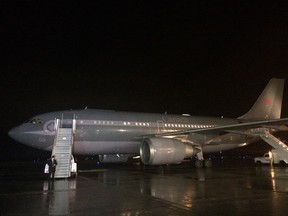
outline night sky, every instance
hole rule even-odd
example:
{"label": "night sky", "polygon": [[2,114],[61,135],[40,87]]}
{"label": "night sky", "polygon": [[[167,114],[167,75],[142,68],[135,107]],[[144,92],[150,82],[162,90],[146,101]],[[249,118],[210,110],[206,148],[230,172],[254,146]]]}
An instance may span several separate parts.
{"label": "night sky", "polygon": [[[175,114],[188,113],[195,115],[238,117],[245,113],[252,105],[271,78],[288,78],[288,5],[274,1],[229,1],[212,3],[208,1],[97,1],[93,5],[69,1],[62,1],[53,3],[40,1],[36,2],[28,1],[2,1],[0,7],[0,66],[1,102],[1,154],[12,158],[17,155],[20,147],[7,136],[8,130],[37,114],[58,110],[91,108],[127,111],[162,113],[166,112]],[[288,117],[288,88],[285,88],[282,116]]]}

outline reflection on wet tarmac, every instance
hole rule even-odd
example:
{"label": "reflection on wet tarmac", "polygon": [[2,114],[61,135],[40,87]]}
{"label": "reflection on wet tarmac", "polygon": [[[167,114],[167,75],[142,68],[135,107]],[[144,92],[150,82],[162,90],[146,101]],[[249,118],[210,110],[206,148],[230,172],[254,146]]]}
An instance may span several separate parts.
{"label": "reflection on wet tarmac", "polygon": [[19,175],[3,175],[0,179],[0,215],[121,215],[224,215],[287,215],[288,168],[276,167],[215,167],[211,169],[192,169],[183,166],[159,167],[148,167],[144,168],[134,167],[114,167],[107,169],[101,169],[79,172],[76,179],[49,181],[36,177],[34,181],[31,175],[28,179],[24,179]]}
{"label": "reflection on wet tarmac", "polygon": [[272,166],[268,168],[266,167],[261,169],[270,169],[271,179],[272,190],[276,192],[288,192],[288,177],[287,179],[288,172],[288,168],[283,167],[280,169],[281,168],[276,168]]}
{"label": "reflection on wet tarmac", "polygon": [[75,200],[76,188],[76,180],[74,179],[65,180],[67,179],[62,179],[60,180],[48,181],[48,180],[43,182],[43,199],[45,203],[45,204],[48,208],[48,215],[66,215],[70,214],[70,202],[72,202]]}

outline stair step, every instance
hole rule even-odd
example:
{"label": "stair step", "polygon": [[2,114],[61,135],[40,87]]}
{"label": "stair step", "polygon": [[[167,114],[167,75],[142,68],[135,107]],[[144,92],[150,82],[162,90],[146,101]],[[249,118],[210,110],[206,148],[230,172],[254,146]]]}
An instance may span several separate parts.
{"label": "stair step", "polygon": [[56,168],[55,177],[56,178],[65,178],[70,177],[71,158],[73,141],[73,135],[72,128],[58,128],[57,132],[56,137],[55,143],[53,147],[53,152],[55,156],[58,163]]}

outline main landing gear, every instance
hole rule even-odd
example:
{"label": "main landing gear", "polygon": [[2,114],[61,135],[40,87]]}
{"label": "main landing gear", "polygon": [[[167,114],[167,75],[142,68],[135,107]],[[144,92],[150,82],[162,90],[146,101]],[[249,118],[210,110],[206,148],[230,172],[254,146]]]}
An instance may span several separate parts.
{"label": "main landing gear", "polygon": [[212,166],[212,161],[210,160],[201,160],[197,159],[195,162],[195,167],[198,168],[204,168],[202,167],[211,168]]}
{"label": "main landing gear", "polygon": [[197,168],[201,168],[205,167],[208,168],[212,167],[212,161],[208,159],[209,160],[204,160],[202,148],[201,147],[200,152],[197,153],[197,160],[195,162],[195,167]]}

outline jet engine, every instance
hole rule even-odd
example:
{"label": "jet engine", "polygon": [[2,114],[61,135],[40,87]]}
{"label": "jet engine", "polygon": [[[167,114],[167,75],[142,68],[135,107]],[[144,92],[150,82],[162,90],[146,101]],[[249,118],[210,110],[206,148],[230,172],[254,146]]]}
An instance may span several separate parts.
{"label": "jet engine", "polygon": [[176,139],[162,138],[148,138],[143,141],[140,146],[140,153],[141,159],[144,164],[151,165],[152,165],[175,164],[180,162],[186,157],[190,157],[196,154],[199,150],[198,150],[194,147],[190,145],[182,143],[181,141]]}
{"label": "jet engine", "polygon": [[131,155],[127,154],[119,154],[115,155],[99,155],[99,161],[102,163],[123,163],[128,162],[129,157],[131,157]]}

